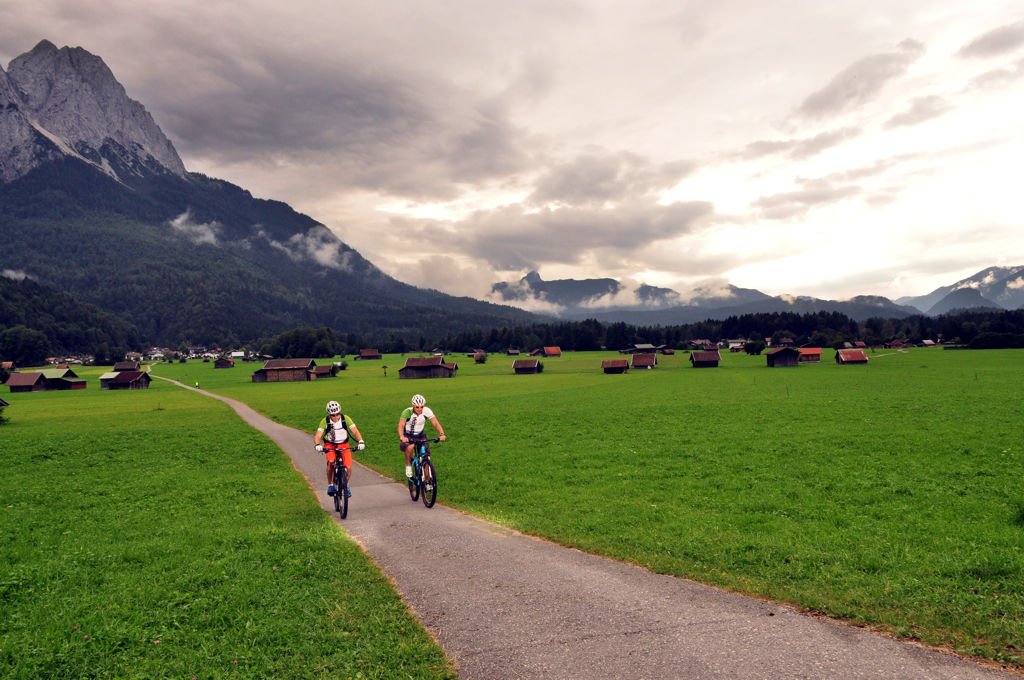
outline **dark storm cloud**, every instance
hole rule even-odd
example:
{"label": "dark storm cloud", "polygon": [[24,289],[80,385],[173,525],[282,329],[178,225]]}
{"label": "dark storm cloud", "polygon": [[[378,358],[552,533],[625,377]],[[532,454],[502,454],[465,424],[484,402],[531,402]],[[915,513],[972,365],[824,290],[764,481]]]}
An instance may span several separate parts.
{"label": "dark storm cloud", "polygon": [[532,205],[545,205],[551,203],[576,206],[600,206],[610,202],[616,203],[628,199],[636,199],[673,186],[694,170],[695,164],[684,161],[656,165],[634,153],[615,153],[592,150],[587,153],[563,164],[550,168],[538,179],[534,191],[526,201]]}
{"label": "dark storm cloud", "polygon": [[994,29],[981,35],[962,47],[957,53],[964,57],[991,57],[1015,50],[1024,44],[1024,21],[1020,21]]}
{"label": "dark storm cloud", "polygon": [[677,237],[690,232],[697,223],[713,214],[713,205],[705,202],[684,202],[661,206],[651,201],[621,205],[615,210],[584,208],[543,209],[531,212],[518,205],[478,214],[457,225],[458,238],[468,252],[491,263],[497,269],[508,270],[534,268],[546,263],[571,264],[581,262],[588,254],[609,249],[624,253],[634,252],[649,246],[652,242]]}
{"label": "dark storm cloud", "polygon": [[328,174],[335,185],[414,197],[452,196],[456,182],[482,182],[516,173],[524,168],[527,158],[525,136],[511,124],[501,101],[482,102],[444,82],[415,73],[369,71],[365,64],[307,61],[294,54],[251,55],[250,61],[222,60],[212,53],[203,59],[213,64],[198,78],[182,85],[189,92],[162,96],[157,103],[172,137],[178,140],[183,154],[208,158],[221,163],[271,163],[287,167],[291,162],[312,163]]}
{"label": "dark storm cloud", "polygon": [[808,158],[860,135],[861,129],[853,127],[846,127],[824,132],[810,137],[781,140],[765,140],[757,141],[747,145],[737,156],[747,160],[773,155],[785,155],[791,158],[800,160]]}
{"label": "dark storm cloud", "polygon": [[798,108],[798,114],[807,118],[819,118],[839,114],[863,104],[877,95],[886,84],[904,74],[907,69],[924,51],[924,46],[919,42],[908,39],[899,43],[898,51],[868,56],[856,62],[839,73],[823,88],[809,95]]}

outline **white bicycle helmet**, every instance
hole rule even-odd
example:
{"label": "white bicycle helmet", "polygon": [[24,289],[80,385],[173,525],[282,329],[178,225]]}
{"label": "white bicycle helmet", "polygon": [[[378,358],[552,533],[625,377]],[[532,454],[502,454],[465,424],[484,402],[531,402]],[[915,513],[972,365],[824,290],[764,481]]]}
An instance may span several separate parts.
{"label": "white bicycle helmet", "polygon": [[411,406],[425,406],[426,401],[424,397],[419,394],[414,394],[411,399]]}
{"label": "white bicycle helmet", "polygon": [[341,413],[340,405],[337,401],[331,400],[326,405],[326,410],[327,414],[333,416]]}

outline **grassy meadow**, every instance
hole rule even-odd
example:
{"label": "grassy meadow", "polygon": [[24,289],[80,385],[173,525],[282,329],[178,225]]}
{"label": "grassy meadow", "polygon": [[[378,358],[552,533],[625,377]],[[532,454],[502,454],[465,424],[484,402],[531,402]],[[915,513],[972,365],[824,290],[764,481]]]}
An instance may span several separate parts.
{"label": "grassy meadow", "polygon": [[8,424],[0,426],[0,504],[0,678],[171,677],[175,678],[244,677],[455,678],[444,654],[405,608],[388,581],[320,507],[283,453],[268,439],[244,425],[227,406],[155,379],[146,391],[100,391],[97,378],[105,368],[74,369],[89,382],[85,391],[6,395]]}
{"label": "grassy meadow", "polygon": [[1017,665],[1024,664],[1024,425],[1019,394],[1024,372],[1024,351],[951,351],[920,349],[870,352],[867,366],[837,366],[826,349],[821,364],[767,370],[764,357],[725,353],[718,369],[691,369],[686,353],[661,358],[658,369],[603,375],[598,364],[615,353],[578,353],[545,360],[542,374],[513,376],[510,356],[492,355],[484,365],[460,355],[458,378],[426,381],[397,379],[404,357],[386,355],[383,361],[353,362],[337,378],[308,383],[253,384],[250,379],[255,363],[215,371],[210,363],[161,364],[155,374],[182,379],[246,402],[278,421],[312,432],[327,399],[338,399],[360,427],[369,447],[358,459],[398,480],[404,465],[395,445],[397,417],[413,392],[423,392],[452,440],[434,448],[440,480],[440,501],[525,532],[652,569],[782,601],[972,655]]}

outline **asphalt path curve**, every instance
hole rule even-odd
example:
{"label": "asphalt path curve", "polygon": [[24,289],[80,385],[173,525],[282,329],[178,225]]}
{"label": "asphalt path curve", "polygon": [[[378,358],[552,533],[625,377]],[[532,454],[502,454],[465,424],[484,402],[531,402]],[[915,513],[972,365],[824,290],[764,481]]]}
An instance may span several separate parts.
{"label": "asphalt path curve", "polygon": [[[312,434],[274,422],[243,403],[213,393],[177,384],[229,404],[245,422],[270,437],[290,458],[321,503],[392,581],[406,603],[454,662],[461,678],[487,680],[512,678],[597,679],[810,679],[945,680],[1010,678],[1020,680],[1024,673],[959,657],[829,619],[805,614],[787,605],[729,593],[685,579],[655,574],[644,569],[533,538],[443,506],[444,456],[441,447],[435,454],[440,484],[438,502],[431,510],[411,501],[407,488],[356,463],[353,475],[353,492],[348,519],[340,520],[325,490],[323,459],[312,450]],[[402,463],[394,441],[368,443],[395,448],[396,466]]]}

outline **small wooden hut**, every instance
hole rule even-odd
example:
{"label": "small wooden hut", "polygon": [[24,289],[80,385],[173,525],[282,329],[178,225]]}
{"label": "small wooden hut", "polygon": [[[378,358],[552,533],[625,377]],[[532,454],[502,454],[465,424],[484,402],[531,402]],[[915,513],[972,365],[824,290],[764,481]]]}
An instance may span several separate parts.
{"label": "small wooden hut", "polygon": [[518,359],[513,361],[513,369],[515,374],[535,374],[543,371],[543,366],[539,359]]}
{"label": "small wooden hut", "polygon": [[410,357],[406,359],[406,364],[399,371],[399,378],[404,379],[435,378],[450,378],[455,376],[458,367],[456,363],[445,363],[442,356],[433,356],[429,357]]}
{"label": "small wooden hut", "polygon": [[835,360],[837,364],[868,364],[868,357],[863,349],[840,349],[836,351]]}
{"label": "small wooden hut", "polygon": [[779,348],[774,348],[765,352],[767,366],[772,368],[779,367],[795,367],[799,365],[801,353],[799,349],[791,347],[781,347]]}
{"label": "small wooden hut", "polygon": [[629,361],[626,359],[607,359],[602,361],[601,366],[604,373],[609,374],[623,374],[627,372],[629,368]]}
{"label": "small wooden hut", "polygon": [[693,368],[711,368],[719,366],[720,358],[719,350],[701,350],[691,352],[690,361]]}

